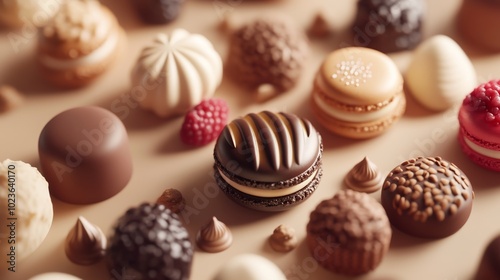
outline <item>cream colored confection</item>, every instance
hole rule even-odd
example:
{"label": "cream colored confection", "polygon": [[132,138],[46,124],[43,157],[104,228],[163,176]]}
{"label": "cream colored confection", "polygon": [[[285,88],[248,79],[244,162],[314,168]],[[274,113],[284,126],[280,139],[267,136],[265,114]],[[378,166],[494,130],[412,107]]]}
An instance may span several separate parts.
{"label": "cream colored confection", "polygon": [[280,269],[271,261],[261,256],[253,254],[243,254],[230,259],[221,269],[217,274],[213,280],[236,280],[234,279],[243,280],[286,280],[286,277]]}
{"label": "cream colored confection", "polygon": [[49,68],[59,69],[70,68],[99,62],[110,55],[115,50],[118,43],[118,36],[116,20],[109,10],[98,1],[94,0],[73,0],[64,4],[60,10],[48,24],[41,31],[43,41],[52,44],[53,49],[49,49],[47,54],[41,56],[42,63]]}
{"label": "cream colored confection", "polygon": [[289,195],[294,193],[302,189],[308,185],[316,177],[318,170],[317,170],[312,174],[305,180],[295,185],[286,188],[278,189],[262,189],[243,185],[236,182],[227,177],[221,169],[218,170],[224,180],[230,185],[239,191],[253,196],[264,197],[277,197]]}
{"label": "cream colored confection", "polygon": [[0,0],[0,22],[10,27],[16,28],[18,27],[29,26],[40,27],[46,24],[60,8],[62,2],[66,1],[68,0]]}
{"label": "cream colored confection", "polygon": [[[2,257],[14,251],[16,261],[22,260],[28,256],[38,248],[47,235],[52,224],[53,216],[53,209],[47,181],[35,167],[21,161],[13,161],[8,159],[0,163],[0,205],[5,208],[0,211],[0,248]],[[0,268],[5,269],[6,262],[1,261]]]}
{"label": "cream colored confection", "polygon": [[63,273],[55,272],[48,272],[50,273],[45,273],[37,275],[28,279],[29,280],[80,280],[82,279],[75,276]]}
{"label": "cream colored confection", "polygon": [[405,75],[407,86],[417,101],[429,109],[437,111],[445,110],[461,102],[467,94],[473,90],[477,83],[477,79],[475,69],[468,57],[458,44],[452,39],[444,35],[437,35],[428,39],[418,46],[414,53],[411,61]]}
{"label": "cream colored confection", "polygon": [[112,12],[97,0],[65,0],[56,14],[39,32],[38,61],[41,66],[42,74],[48,80],[57,86],[73,88],[88,84],[104,72],[118,55],[123,47],[125,40],[125,34]]}
{"label": "cream colored confection", "polygon": [[223,69],[221,57],[207,38],[199,34],[193,34],[183,29],[176,29],[169,34],[158,34],[152,43],[148,44],[143,50],[131,74],[133,86],[132,91],[142,91],[146,93],[137,100],[143,108],[150,110],[160,117],[168,117],[185,113],[204,99],[212,96],[221,82]]}

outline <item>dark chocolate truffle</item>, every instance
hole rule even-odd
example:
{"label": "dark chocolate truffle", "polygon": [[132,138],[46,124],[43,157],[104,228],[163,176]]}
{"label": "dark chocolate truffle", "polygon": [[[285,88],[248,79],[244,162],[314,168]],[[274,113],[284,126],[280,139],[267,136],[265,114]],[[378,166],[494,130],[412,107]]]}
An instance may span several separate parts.
{"label": "dark chocolate truffle", "polygon": [[472,187],[467,177],[456,165],[438,157],[420,157],[408,160],[396,167],[389,173],[384,182],[381,195],[381,202],[385,209],[392,225],[405,233],[419,237],[430,238],[442,238],[457,232],[467,221],[472,209],[474,194]]}
{"label": "dark chocolate truffle", "polygon": [[283,92],[292,88],[298,81],[302,72],[308,51],[308,45],[305,38],[305,35],[299,32],[288,23],[282,20],[272,19],[259,19],[242,26],[233,33],[230,38],[230,44],[228,58],[228,64],[229,72],[234,79],[247,85],[250,87],[257,88],[262,85],[269,84],[273,86],[279,92]]}
{"label": "dark chocolate truffle", "polygon": [[357,6],[357,13],[353,28],[354,36],[354,45],[372,48],[386,53],[412,49],[422,41],[422,29],[423,17],[425,8],[423,0],[359,0]]}
{"label": "dark chocolate truffle", "polygon": [[77,204],[86,204],[99,202],[114,196],[124,188],[130,180],[132,172],[132,161],[126,129],[120,119],[110,111],[99,107],[87,106],[67,110],[57,115],[48,122],[42,130],[39,138],[38,147],[42,173],[49,183],[50,193],[55,197],[65,202]]}
{"label": "dark chocolate truffle", "polygon": [[139,206],[128,210],[118,220],[113,233],[109,240],[108,259],[112,276],[121,279],[167,280],[189,280],[193,255],[193,248],[187,231],[177,215],[162,205],[144,203]]}
{"label": "dark chocolate truffle", "polygon": [[170,22],[176,19],[180,13],[182,9],[183,4],[185,0],[133,0],[136,8],[142,19],[146,22],[152,24],[165,24]]}
{"label": "dark chocolate truffle", "polygon": [[292,114],[264,111],[256,114],[252,113],[234,120],[225,127],[219,136],[214,150],[215,164],[215,177],[222,190],[231,198],[242,205],[259,210],[270,211],[285,210],[303,201],[313,193],[319,183],[322,173],[321,165],[322,147],[321,137],[309,121]]}
{"label": "dark chocolate truffle", "polygon": [[489,279],[500,279],[500,235],[499,235],[489,242],[485,250],[479,265],[476,275],[474,279],[480,280]]}
{"label": "dark chocolate truffle", "polygon": [[389,248],[392,233],[389,221],[383,207],[374,199],[367,194],[350,190],[340,190],[333,198],[322,201],[310,215],[310,219],[306,228],[307,232],[306,241],[313,258],[317,260],[320,265],[329,270],[336,273],[352,276],[360,275],[373,270],[379,265]]}

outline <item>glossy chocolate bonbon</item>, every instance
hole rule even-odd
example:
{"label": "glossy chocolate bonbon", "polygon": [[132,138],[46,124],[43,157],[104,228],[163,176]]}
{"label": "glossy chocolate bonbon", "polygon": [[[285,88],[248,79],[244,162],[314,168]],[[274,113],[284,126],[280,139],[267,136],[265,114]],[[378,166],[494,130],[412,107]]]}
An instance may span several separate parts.
{"label": "glossy chocolate bonbon", "polygon": [[40,161],[42,172],[49,183],[50,192],[55,197],[67,203],[80,204],[88,204],[103,201],[115,195],[125,187],[131,178],[132,170],[132,161],[127,133],[123,124],[119,118],[111,112],[103,108],[92,106],[86,106],[69,109],[57,115],[49,121],[41,131],[38,144]]}

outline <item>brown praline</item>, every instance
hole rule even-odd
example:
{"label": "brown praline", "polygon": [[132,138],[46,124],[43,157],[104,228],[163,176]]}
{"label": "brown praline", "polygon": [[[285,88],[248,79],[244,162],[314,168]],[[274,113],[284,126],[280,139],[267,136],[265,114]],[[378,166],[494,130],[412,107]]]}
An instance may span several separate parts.
{"label": "brown praline", "polygon": [[273,86],[277,92],[286,92],[295,86],[299,80],[306,61],[307,55],[309,50],[305,35],[285,20],[264,18],[260,18],[246,24],[237,29],[231,34],[230,39],[227,67],[233,79],[249,87],[257,88],[265,84]]}
{"label": "brown praline", "polygon": [[472,187],[467,177],[456,165],[438,157],[420,157],[408,160],[393,169],[386,178],[383,185],[381,195],[381,202],[387,213],[392,225],[405,233],[419,237],[428,238],[442,238],[453,234],[459,230],[467,221],[472,209],[474,194]]}
{"label": "brown praline", "polygon": [[120,119],[110,111],[99,107],[91,106],[86,106],[69,109],[53,117],[45,126],[39,136],[38,149],[42,173],[49,183],[50,193],[55,197],[65,202],[75,204],[88,204],[103,201],[117,194],[126,186],[132,176],[132,159],[129,147],[129,142],[126,130]]}

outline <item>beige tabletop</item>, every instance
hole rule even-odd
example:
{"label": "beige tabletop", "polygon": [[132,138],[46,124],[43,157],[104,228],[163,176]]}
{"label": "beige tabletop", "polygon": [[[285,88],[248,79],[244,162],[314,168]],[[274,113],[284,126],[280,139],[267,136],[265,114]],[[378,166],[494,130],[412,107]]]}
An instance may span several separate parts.
{"label": "beige tabletop", "polygon": [[[460,150],[457,139],[457,107],[440,113],[429,112],[408,96],[408,108],[403,118],[382,136],[364,141],[347,140],[329,133],[316,122],[308,105],[314,74],[325,55],[335,48],[348,45],[347,35],[355,10],[355,0],[298,0],[268,1],[188,0],[179,19],[170,25],[148,26],[140,21],[129,1],[109,0],[103,1],[117,16],[127,34],[127,41],[118,60],[99,80],[85,88],[71,91],[60,91],[44,82],[34,63],[36,35],[29,25],[20,30],[0,30],[0,83],[13,85],[26,96],[26,102],[19,108],[0,116],[0,159],[8,158],[26,161],[38,167],[37,140],[41,129],[50,118],[67,108],[91,104],[109,108],[115,102],[127,107],[127,114],[123,119],[129,134],[134,165],[134,171],[131,181],[123,191],[104,202],[84,206],[70,205],[54,199],[54,221],[45,242],[28,258],[19,264],[15,273],[0,272],[0,279],[25,279],[43,272],[66,272],[85,279],[110,279],[105,263],[88,266],[75,265],[66,258],[64,251],[64,239],[80,214],[99,226],[109,235],[115,220],[128,208],[146,201],[154,201],[165,188],[178,188],[186,198],[189,210],[181,215],[193,239],[197,230],[213,216],[226,223],[234,233],[233,246],[221,253],[211,254],[196,249],[191,279],[200,280],[211,279],[227,260],[242,253],[255,253],[268,258],[281,268],[290,279],[344,279],[317,266],[305,246],[305,228],[310,213],[321,200],[329,198],[341,188],[343,177],[354,164],[367,155],[385,175],[402,161],[415,156],[440,156],[455,163],[469,176],[476,194],[472,213],[466,225],[457,233],[447,238],[436,240],[417,239],[394,230],[391,248],[379,268],[361,279],[470,279],[474,273],[486,243],[500,232],[498,217],[500,210],[500,185],[498,174],[480,168],[467,159]],[[244,208],[230,201],[222,192],[218,192],[212,176],[213,144],[198,148],[188,148],[180,142],[179,132],[183,117],[163,120],[136,107],[134,103],[128,104],[121,98],[130,91],[129,74],[141,48],[159,32],[168,32],[177,27],[205,35],[211,40],[224,59],[227,51],[227,34],[218,30],[218,25],[224,15],[229,15],[235,24],[265,13],[280,13],[293,17],[298,28],[305,30],[318,11],[323,12],[333,31],[332,37],[310,40],[310,54],[305,71],[296,88],[287,93],[265,102],[259,102],[252,93],[225,78],[215,95],[224,98],[230,105],[230,118],[262,110],[291,112],[310,119],[324,137],[324,175],[318,189],[310,199],[292,210],[278,213],[263,213]],[[455,0],[428,1],[425,37],[440,33],[449,35],[458,41],[470,56],[477,71],[480,83],[500,76],[500,54],[482,53],[456,35],[454,19],[461,1]],[[296,229],[300,243],[296,249],[288,253],[273,252],[266,240],[279,224],[286,224]],[[404,52],[391,55],[403,72],[408,63],[411,52]],[[23,40],[13,41],[14,36],[21,36]]]}

